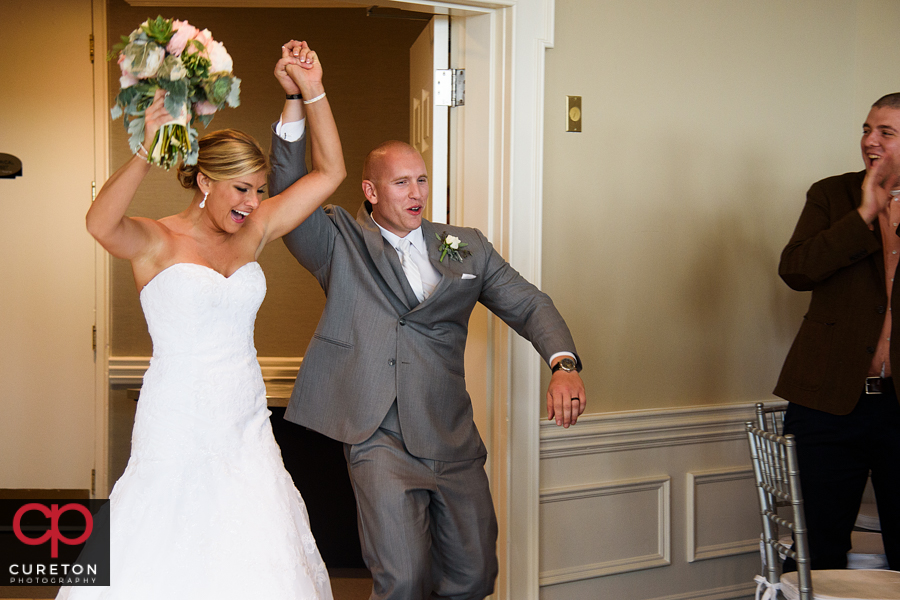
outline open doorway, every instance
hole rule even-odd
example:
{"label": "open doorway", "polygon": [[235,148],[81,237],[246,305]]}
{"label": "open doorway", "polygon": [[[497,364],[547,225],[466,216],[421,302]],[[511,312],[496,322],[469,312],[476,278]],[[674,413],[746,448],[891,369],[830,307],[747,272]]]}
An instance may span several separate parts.
{"label": "open doorway", "polygon": [[[414,3],[403,0],[385,4],[430,13],[450,14],[454,19],[453,38],[457,43],[450,67],[467,69],[467,105],[450,116],[450,129],[457,142],[450,156],[450,195],[458,204],[450,209],[453,222],[480,228],[526,277],[539,282],[539,262],[535,262],[535,249],[540,247],[539,216],[541,111],[533,105],[542,102],[539,69],[542,65],[542,49],[548,41],[547,15],[552,13],[552,0],[500,1],[466,0],[464,4],[443,2]],[[475,407],[475,419],[490,451],[488,473],[491,478],[501,530],[501,573],[497,597],[509,597],[511,579],[518,598],[537,593],[536,555],[537,507],[537,413],[531,410],[538,392],[540,363],[529,344],[511,338],[485,310],[470,320],[469,348],[478,351],[466,357],[467,382]],[[348,11],[346,2],[321,0],[313,4],[335,7],[328,9],[250,9],[270,15],[264,34],[253,32],[241,20],[241,8],[172,7],[178,4],[203,4],[203,0],[169,0],[166,7],[151,6],[151,0],[127,0],[139,20],[159,13],[201,23],[200,11],[209,10],[231,21],[230,27],[209,26],[236,56],[235,44],[282,44],[273,31],[288,21],[284,15],[295,12]],[[108,363],[110,381],[119,388],[140,380],[148,351],[118,354],[137,338],[109,336],[100,328],[101,339],[114,342]],[[393,57],[380,41],[358,54],[333,54],[338,60],[323,58],[330,97],[333,87],[330,74],[347,60],[375,69]],[[299,366],[298,353],[284,345],[269,352],[260,347],[264,373],[282,377]],[[242,98],[248,103],[251,95],[273,108],[262,110],[277,115],[281,101],[265,95],[278,92],[255,86],[240,72],[244,81]],[[368,120],[357,120],[335,108],[342,139],[381,121],[380,114]],[[303,310],[318,315],[317,298],[301,296],[301,286],[295,285],[290,299],[300,321]],[[231,121],[241,110],[217,114],[213,127],[239,126]],[[271,86],[271,59],[249,72],[261,74],[263,85]],[[257,129],[245,128],[257,138],[266,141],[269,115],[263,115]],[[98,481],[113,480],[104,464],[106,452],[98,450]],[[106,1],[94,0],[95,17],[105,24]],[[397,80],[368,82],[378,89],[397,90]],[[97,98],[115,95],[116,76],[107,77],[110,90]],[[110,139],[124,134],[116,122],[109,124]],[[136,26],[128,21],[126,31],[108,31],[111,41]],[[111,299],[109,313],[124,310],[118,299]],[[391,105],[381,102],[373,107],[380,110],[404,104],[399,101]],[[98,263],[99,281],[104,281],[106,265]],[[246,5],[271,4],[260,0],[244,0]],[[115,263],[108,266],[113,280],[118,276]],[[107,411],[105,392],[98,412]],[[348,100],[350,105],[363,104],[357,96]],[[523,412],[524,418],[510,419],[513,412]],[[276,268],[273,277],[290,277]],[[109,293],[100,283],[97,296]],[[110,159],[110,168],[116,168],[120,162]],[[348,151],[346,160],[350,166],[354,158]],[[314,2],[297,0],[306,7]],[[227,38],[229,27],[237,33]],[[510,236],[514,225],[518,237]]]}
{"label": "open doorway", "polygon": [[[370,149],[386,139],[409,140],[409,49],[428,23],[428,15],[388,13],[389,17],[361,8],[313,9],[216,9],[131,6],[123,0],[110,0],[108,7],[108,39],[117,40],[146,19],[161,15],[185,20],[210,31],[225,44],[234,60],[236,75],[242,79],[241,107],[219,112],[206,131],[229,127],[249,132],[266,148],[271,124],[279,118],[284,96],[272,73],[283,44],[292,39],[305,39],[319,54],[325,70],[325,85],[339,126],[349,175],[330,201],[355,214],[362,201],[360,178],[363,159]],[[282,419],[294,374],[281,377],[270,373],[267,379],[273,426],[287,466],[306,502],[322,556],[329,566],[348,569],[363,567],[357,536],[354,504],[340,444]],[[324,306],[324,295],[315,279],[296,262],[279,241],[268,246],[259,258],[267,277],[267,294],[256,321],[256,348],[264,362],[286,364],[303,356]],[[111,357],[145,363],[153,351],[128,262],[111,258],[112,333]],[[109,431],[110,485],[118,479],[127,464],[139,381],[117,377],[111,386]],[[144,182],[130,208],[132,214],[157,218],[182,211],[192,195],[179,187],[173,173],[154,169]],[[111,123],[109,151],[111,171],[130,158],[125,129],[119,121]],[[118,90],[117,69],[109,70],[110,102]]]}

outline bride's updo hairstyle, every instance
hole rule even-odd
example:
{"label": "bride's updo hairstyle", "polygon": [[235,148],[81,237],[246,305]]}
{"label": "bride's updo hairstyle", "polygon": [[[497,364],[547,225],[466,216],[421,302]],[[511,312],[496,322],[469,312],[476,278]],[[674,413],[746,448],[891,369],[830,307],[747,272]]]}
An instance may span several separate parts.
{"label": "bride's updo hairstyle", "polygon": [[253,137],[235,129],[226,129],[213,132],[200,139],[198,159],[196,165],[186,165],[182,162],[178,165],[177,174],[180,184],[187,189],[197,188],[197,173],[202,173],[214,181],[229,180],[249,174],[268,170],[268,163],[265,153]]}

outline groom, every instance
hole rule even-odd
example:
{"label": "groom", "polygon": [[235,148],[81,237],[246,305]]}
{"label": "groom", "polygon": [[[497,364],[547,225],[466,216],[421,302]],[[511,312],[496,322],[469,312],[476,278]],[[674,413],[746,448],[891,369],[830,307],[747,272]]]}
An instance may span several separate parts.
{"label": "groom", "polygon": [[[325,206],[283,239],[291,252],[317,279],[327,295],[325,310],[305,356],[284,418],[342,441],[358,506],[359,530],[364,558],[375,582],[371,599],[411,600],[432,598],[480,599],[492,593],[498,568],[496,554],[497,525],[484,466],[487,453],[473,421],[473,412],[464,377],[464,355],[468,320],[477,301],[482,303],[528,340],[551,366],[553,373],[548,391],[548,416],[564,427],[574,424],[585,407],[585,393],[573,339],[550,298],[520,276],[477,229],[435,224],[421,218],[428,198],[428,179],[423,158],[408,144],[391,140],[372,151],[365,161],[362,189],[366,199],[355,219],[341,207]],[[273,135],[270,192],[276,194],[304,174],[303,139],[292,141]],[[448,235],[460,239],[455,261],[452,250],[442,259],[442,248],[454,241]]]}

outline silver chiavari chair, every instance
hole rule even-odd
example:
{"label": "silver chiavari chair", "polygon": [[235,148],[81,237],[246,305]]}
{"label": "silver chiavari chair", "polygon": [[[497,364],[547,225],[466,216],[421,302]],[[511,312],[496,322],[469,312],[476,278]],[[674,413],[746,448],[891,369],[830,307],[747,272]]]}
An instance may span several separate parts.
{"label": "silver chiavari chair", "polygon": [[[749,421],[746,426],[759,499],[766,567],[763,576],[758,578],[757,598],[775,599],[779,590],[786,600],[815,600],[820,597],[838,600],[842,598],[864,599],[900,600],[900,572],[883,570],[835,570],[811,571],[808,542],[795,441],[792,435],[783,436],[765,431]],[[797,572],[779,575],[779,552],[794,559],[797,565]],[[791,530],[794,540],[793,547],[779,540],[779,528]],[[779,513],[779,505],[791,508]],[[819,591],[819,597],[813,592],[813,582]]]}

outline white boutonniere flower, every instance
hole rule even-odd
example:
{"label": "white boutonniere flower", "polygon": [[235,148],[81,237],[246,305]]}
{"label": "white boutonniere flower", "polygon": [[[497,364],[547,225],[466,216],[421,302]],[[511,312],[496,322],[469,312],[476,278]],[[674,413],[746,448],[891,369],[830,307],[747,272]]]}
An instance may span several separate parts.
{"label": "white boutonniere flower", "polygon": [[464,258],[472,255],[469,250],[463,249],[469,244],[461,242],[458,237],[451,235],[444,231],[442,235],[435,234],[437,238],[441,243],[439,249],[441,253],[439,261],[442,262],[446,256],[458,262],[462,262]]}

